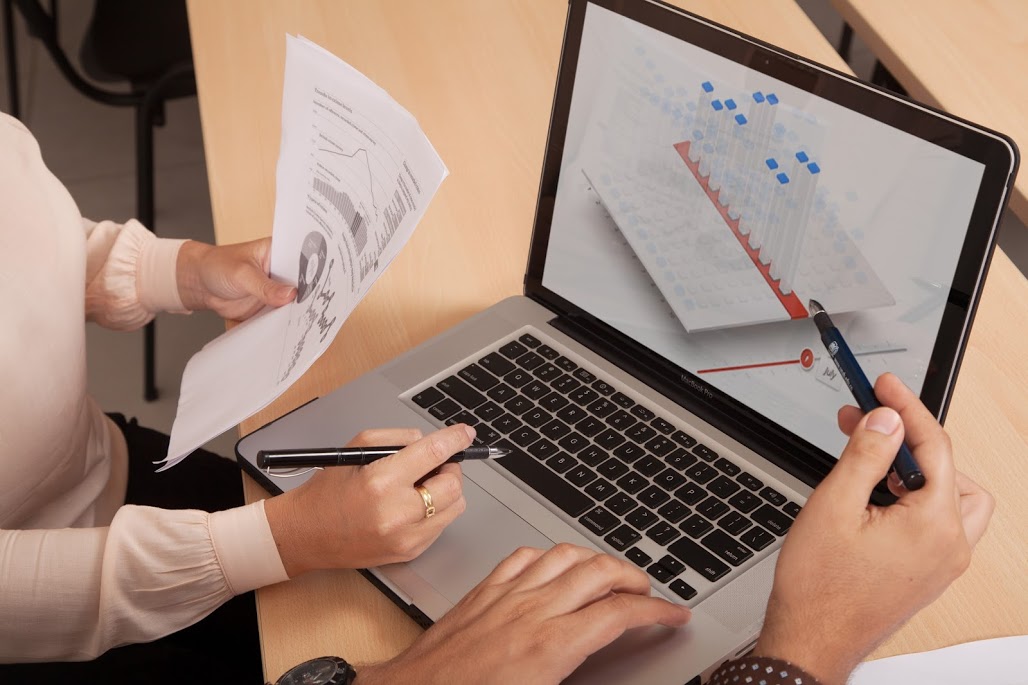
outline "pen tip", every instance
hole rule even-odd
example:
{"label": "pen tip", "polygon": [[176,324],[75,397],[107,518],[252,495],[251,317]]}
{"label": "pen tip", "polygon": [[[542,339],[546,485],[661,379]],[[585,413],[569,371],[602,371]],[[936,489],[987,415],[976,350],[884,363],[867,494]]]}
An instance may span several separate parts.
{"label": "pen tip", "polygon": [[825,311],[822,305],[816,300],[810,299],[808,302],[808,307],[812,316]]}
{"label": "pen tip", "polygon": [[510,455],[510,450],[504,448],[490,447],[490,458],[495,459],[501,458]]}

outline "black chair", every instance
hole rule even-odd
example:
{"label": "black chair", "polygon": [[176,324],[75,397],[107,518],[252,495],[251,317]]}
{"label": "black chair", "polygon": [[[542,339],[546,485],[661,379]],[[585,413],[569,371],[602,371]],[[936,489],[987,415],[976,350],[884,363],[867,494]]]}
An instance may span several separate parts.
{"label": "black chair", "polygon": [[[196,95],[185,0],[96,0],[93,15],[80,52],[82,71],[94,80],[101,82],[128,82],[131,88],[126,92],[101,89],[86,80],[72,64],[59,42],[57,27],[58,18],[56,0],[52,0],[49,10],[37,0],[2,0],[11,115],[19,118],[18,90],[13,10],[17,9],[26,21],[30,35],[40,40],[62,74],[79,92],[96,101],[113,106],[135,108],[137,219],[155,232],[153,128],[164,124],[164,105],[168,100]],[[152,321],[144,330],[144,396],[147,401],[156,400],[155,357],[155,327]]]}

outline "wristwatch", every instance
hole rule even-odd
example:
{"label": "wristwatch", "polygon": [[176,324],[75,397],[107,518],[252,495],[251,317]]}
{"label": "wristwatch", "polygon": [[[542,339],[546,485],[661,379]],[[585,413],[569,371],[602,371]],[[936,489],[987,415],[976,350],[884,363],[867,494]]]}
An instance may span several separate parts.
{"label": "wristwatch", "polygon": [[293,667],[285,673],[276,681],[275,685],[351,685],[356,678],[357,673],[353,667],[341,657],[325,656],[310,660]]}

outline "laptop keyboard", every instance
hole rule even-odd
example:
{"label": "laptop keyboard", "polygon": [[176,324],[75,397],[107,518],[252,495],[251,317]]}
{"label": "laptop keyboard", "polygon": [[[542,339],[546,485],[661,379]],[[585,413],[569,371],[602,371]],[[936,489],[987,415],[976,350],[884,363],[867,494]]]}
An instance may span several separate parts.
{"label": "laptop keyboard", "polygon": [[[714,584],[786,534],[801,506],[618,389],[613,380],[600,378],[553,347],[527,333],[484,351],[478,360],[412,395],[412,401],[440,424],[466,423],[477,428],[477,442],[511,449],[511,454],[493,463],[509,471],[604,542],[687,602],[697,596],[697,590],[680,577],[687,568]],[[656,559],[637,545],[644,537],[653,542],[645,547],[662,550]]]}

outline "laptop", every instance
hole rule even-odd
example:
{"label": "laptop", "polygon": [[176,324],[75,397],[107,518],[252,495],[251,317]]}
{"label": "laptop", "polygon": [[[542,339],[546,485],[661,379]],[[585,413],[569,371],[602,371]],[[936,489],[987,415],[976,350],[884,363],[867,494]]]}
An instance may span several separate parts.
{"label": "laptop", "polygon": [[504,300],[388,363],[239,440],[236,453],[243,467],[273,493],[297,486],[310,476],[277,479],[254,466],[257,450],[330,445],[369,426],[413,426],[428,432],[459,421],[477,426],[479,442],[510,448],[511,457],[462,465],[467,510],[419,559],[366,571],[369,578],[425,626],[438,619],[515,548],[569,542],[619,556],[647,571],[654,594],[692,607],[693,621],[679,631],[656,627],[631,631],[586,661],[568,680],[575,683],[698,684],[723,662],[749,650],[759,634],[782,540],[814,487],[830,470],[846,442],[836,426],[836,410],[852,401],[808,318],[808,299],[820,300],[845,335],[870,378],[890,370],[913,388],[941,421],[946,412],[1018,160],[1009,138],[884,91],[655,0],[570,0],[523,295]]}

